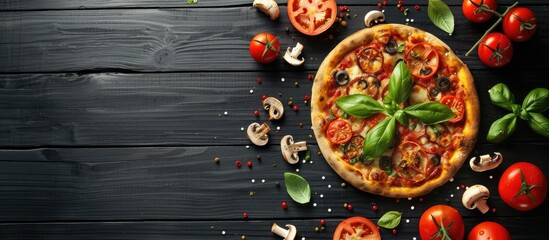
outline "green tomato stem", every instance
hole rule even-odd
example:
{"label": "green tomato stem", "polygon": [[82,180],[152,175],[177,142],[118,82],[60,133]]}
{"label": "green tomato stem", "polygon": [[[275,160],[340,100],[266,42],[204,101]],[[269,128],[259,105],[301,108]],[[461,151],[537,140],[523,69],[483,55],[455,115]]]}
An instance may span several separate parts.
{"label": "green tomato stem", "polygon": [[503,14],[495,14],[499,17],[498,19],[484,34],[473,46],[466,54],[465,52],[465,56],[469,56],[476,47],[478,47],[478,46],[485,37],[487,35],[500,23],[505,15],[513,8],[517,5],[518,5],[519,2],[515,2],[513,5],[509,6]]}

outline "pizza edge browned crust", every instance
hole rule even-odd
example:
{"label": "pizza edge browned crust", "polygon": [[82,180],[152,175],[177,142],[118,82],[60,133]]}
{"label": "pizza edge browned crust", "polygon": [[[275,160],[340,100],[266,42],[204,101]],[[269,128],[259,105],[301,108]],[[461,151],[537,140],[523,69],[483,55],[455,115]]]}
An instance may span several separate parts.
{"label": "pizza edge browned crust", "polygon": [[[388,197],[412,197],[424,195],[449,181],[459,170],[474,147],[479,125],[479,104],[473,77],[468,68],[451,50],[446,44],[432,34],[419,29],[399,24],[384,24],[361,30],[351,35],[338,44],[327,56],[319,68],[313,84],[311,103],[311,117],[314,133],[323,156],[335,172],[358,189],[368,192]],[[348,163],[341,161],[332,150],[329,140],[325,138],[323,130],[325,122],[322,109],[325,103],[319,100],[327,101],[316,94],[321,92],[331,73],[327,71],[336,67],[344,56],[357,47],[370,43],[373,39],[375,31],[390,30],[407,31],[424,35],[428,42],[445,47],[449,53],[447,57],[460,66],[458,71],[460,88],[462,88],[465,95],[466,114],[464,121],[463,138],[459,146],[454,152],[449,160],[444,163],[440,177],[425,182],[421,185],[408,187],[394,187],[383,185],[373,181],[364,180],[362,171],[348,167]]]}

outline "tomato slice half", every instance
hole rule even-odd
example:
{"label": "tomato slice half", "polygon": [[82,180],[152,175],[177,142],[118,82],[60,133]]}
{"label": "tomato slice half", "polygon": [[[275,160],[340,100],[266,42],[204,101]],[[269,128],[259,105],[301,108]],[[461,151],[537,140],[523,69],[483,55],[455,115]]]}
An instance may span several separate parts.
{"label": "tomato slice half", "polygon": [[460,98],[450,95],[443,97],[440,102],[446,105],[451,108],[452,112],[455,114],[455,118],[448,120],[448,122],[454,123],[458,122],[462,120],[465,112],[465,106],[464,101]]}
{"label": "tomato slice half", "polygon": [[384,63],[384,59],[383,54],[379,47],[376,45],[372,45],[360,50],[357,55],[360,68],[366,73],[374,74],[375,73],[379,72],[382,68]]}
{"label": "tomato slice half", "polygon": [[289,0],[287,12],[293,26],[299,31],[304,34],[314,36],[312,35],[317,35],[325,31],[332,26],[336,19],[337,11],[336,0]]}
{"label": "tomato slice half", "polygon": [[333,236],[333,240],[345,240],[349,239],[366,240],[380,240],[381,238],[379,231],[372,221],[366,218],[358,216],[354,216],[356,217],[351,217],[344,220],[338,225],[335,231]]}
{"label": "tomato slice half", "polygon": [[411,47],[408,51],[406,55],[406,61],[410,70],[410,71],[413,76],[422,80],[426,80],[431,79],[438,70],[440,61],[438,53],[435,48],[431,45],[425,42],[421,42]]}
{"label": "tomato slice half", "polygon": [[351,139],[352,135],[352,128],[351,124],[347,121],[342,119],[338,119],[331,122],[328,127],[326,134],[328,138],[332,143],[337,144],[344,144],[346,143]]}

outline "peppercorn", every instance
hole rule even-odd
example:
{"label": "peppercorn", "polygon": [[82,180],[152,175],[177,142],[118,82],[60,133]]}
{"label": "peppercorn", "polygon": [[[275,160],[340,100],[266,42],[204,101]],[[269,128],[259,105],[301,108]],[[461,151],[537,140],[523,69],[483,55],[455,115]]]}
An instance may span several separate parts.
{"label": "peppercorn", "polygon": [[235,164],[237,167],[241,167],[241,163],[238,159],[236,162],[235,160]]}
{"label": "peppercorn", "polygon": [[284,201],[281,203],[281,207],[284,209],[288,209],[286,208],[288,207],[286,201]]}
{"label": "peppercorn", "polygon": [[298,111],[298,106],[296,105],[293,106],[293,111]]}
{"label": "peppercorn", "polygon": [[311,80],[314,78],[313,74],[308,74],[307,77],[310,81]]}
{"label": "peppercorn", "polygon": [[420,6],[416,4],[414,7],[415,10],[418,11],[420,10]]}
{"label": "peppercorn", "polygon": [[260,116],[260,112],[257,110],[254,111],[254,116],[259,117]]}
{"label": "peppercorn", "polygon": [[248,160],[247,165],[250,169],[252,167],[252,163],[253,162],[249,161]]}

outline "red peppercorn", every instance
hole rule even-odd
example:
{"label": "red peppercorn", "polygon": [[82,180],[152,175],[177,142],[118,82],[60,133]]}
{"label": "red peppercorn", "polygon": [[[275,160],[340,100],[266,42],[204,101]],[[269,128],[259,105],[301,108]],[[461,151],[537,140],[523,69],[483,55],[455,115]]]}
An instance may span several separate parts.
{"label": "red peppercorn", "polygon": [[299,123],[299,127],[302,128],[303,128],[304,124],[303,126],[303,123]]}
{"label": "red peppercorn", "polygon": [[373,205],[372,208],[375,212],[376,211],[378,210],[378,206],[377,205]]}
{"label": "red peppercorn", "polygon": [[286,201],[284,201],[281,203],[281,207],[284,209],[287,209],[287,205]]}
{"label": "red peppercorn", "polygon": [[465,187],[464,184],[461,184],[460,187],[462,189],[466,188]]}
{"label": "red peppercorn", "polygon": [[262,101],[264,101],[267,97],[268,96],[264,95],[262,97]]}
{"label": "red peppercorn", "polygon": [[253,162],[249,161],[248,160],[247,165],[250,169],[252,167],[252,163]]}
{"label": "red peppercorn", "polygon": [[320,220],[320,224],[324,226],[325,225],[325,221],[326,220],[322,219]]}
{"label": "red peppercorn", "polygon": [[350,204],[348,204],[347,207],[348,210],[352,210],[353,208],[354,207]]}
{"label": "red peppercorn", "polygon": [[237,167],[241,167],[241,163],[238,159],[236,162],[235,160],[235,164]]}
{"label": "red peppercorn", "polygon": [[298,106],[296,105],[293,106],[293,111],[298,111]]}
{"label": "red peppercorn", "polygon": [[382,3],[382,5],[386,6],[387,4],[387,0],[384,0]]}
{"label": "red peppercorn", "polygon": [[492,213],[496,213],[496,208],[494,208],[496,207],[492,208]]}
{"label": "red peppercorn", "polygon": [[419,198],[419,201],[422,202],[423,202],[423,198]]}
{"label": "red peppercorn", "polygon": [[378,8],[382,8],[382,3],[378,3],[377,6]]}
{"label": "red peppercorn", "polygon": [[420,10],[420,6],[416,4],[414,7],[415,10],[419,11]]}
{"label": "red peppercorn", "polygon": [[313,74],[308,74],[307,77],[310,81],[311,80],[314,78]]}
{"label": "red peppercorn", "polygon": [[254,111],[254,116],[259,117],[260,116],[260,112],[257,110]]}
{"label": "red peppercorn", "polygon": [[304,97],[304,101],[309,101],[310,100],[310,96],[309,95],[305,95]]}
{"label": "red peppercorn", "polygon": [[248,218],[248,213],[246,212],[244,212],[242,216],[245,220],[246,219]]}
{"label": "red peppercorn", "polygon": [[398,3],[399,4],[403,5],[401,4],[403,4],[403,0],[399,0]]}
{"label": "red peppercorn", "polygon": [[402,6],[398,9],[402,12],[404,12],[406,9]]}
{"label": "red peppercorn", "polygon": [[392,232],[395,236],[397,234],[397,230],[395,229],[393,229]]}
{"label": "red peppercorn", "polygon": [[258,77],[257,76],[256,80],[258,84],[261,84],[262,83],[262,79]]}
{"label": "red peppercorn", "polygon": [[339,17],[343,19],[344,17],[345,19],[345,13],[341,12],[339,15]]}
{"label": "red peppercorn", "polygon": [[400,199],[395,199],[395,200],[397,203],[400,202]]}

